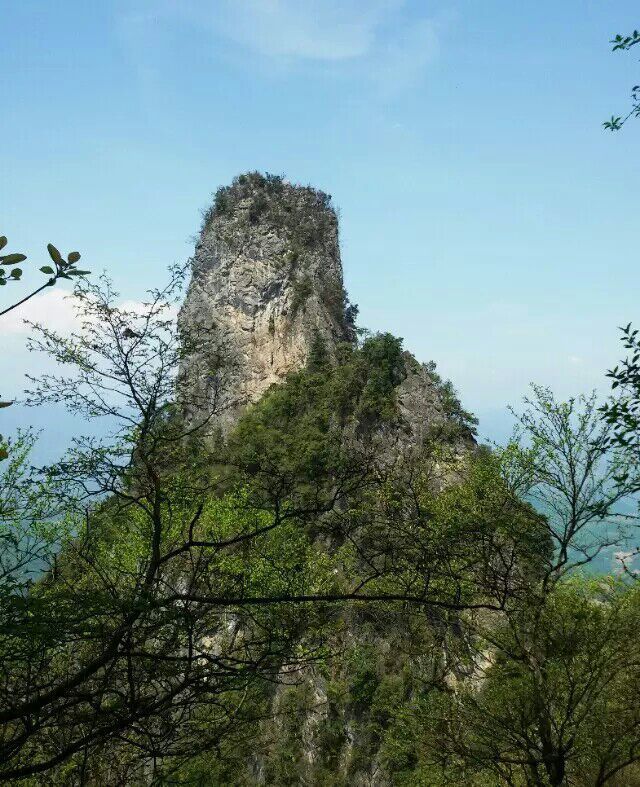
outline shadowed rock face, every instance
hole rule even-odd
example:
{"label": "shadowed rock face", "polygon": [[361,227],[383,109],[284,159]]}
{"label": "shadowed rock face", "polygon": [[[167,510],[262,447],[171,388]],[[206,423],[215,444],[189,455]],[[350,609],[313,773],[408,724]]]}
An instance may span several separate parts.
{"label": "shadowed rock face", "polygon": [[205,325],[213,329],[212,340],[219,344],[222,361],[218,369],[202,368],[202,358],[194,357],[190,362],[189,376],[192,385],[218,387],[222,412],[217,422],[225,433],[248,405],[258,400],[271,384],[283,381],[287,374],[304,366],[314,339],[320,337],[330,355],[339,341],[354,341],[354,332],[346,316],[346,300],[338,240],[338,221],[328,195],[308,187],[294,186],[278,178],[251,173],[235,179],[232,185],[217,191],[215,202],[207,214],[195,249],[192,278],[180,318],[183,325]]}

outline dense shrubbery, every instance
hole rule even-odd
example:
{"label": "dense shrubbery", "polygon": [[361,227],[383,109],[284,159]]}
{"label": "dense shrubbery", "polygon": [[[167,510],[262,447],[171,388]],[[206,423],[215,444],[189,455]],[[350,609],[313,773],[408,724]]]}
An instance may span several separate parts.
{"label": "dense shrubbery", "polygon": [[241,420],[230,440],[237,462],[239,457],[246,466],[266,464],[297,477],[303,475],[308,483],[325,483],[329,473],[337,471],[343,461],[351,460],[352,446],[345,442],[348,432],[398,422],[399,416],[395,403],[396,388],[406,375],[405,361],[400,340],[385,334],[366,339],[360,349],[345,343],[338,347],[336,363],[329,359],[320,336],[316,335],[308,368],[289,375],[285,384],[273,387]]}
{"label": "dense shrubbery", "polygon": [[[291,375],[247,411],[224,442],[210,439],[219,400],[184,388],[185,358],[194,352],[213,367],[219,352],[205,332],[176,331],[169,311],[182,277],[177,273],[166,291],[152,293],[143,313],[118,306],[109,282],[81,284],[76,293],[85,322],[82,331],[67,339],[41,325],[34,341],[70,372],[34,381],[33,404],[65,403],[75,415],[114,419],[119,426],[106,441],[79,440],[66,458],[39,474],[29,465],[29,435],[10,444],[0,498],[0,700],[0,779],[30,783],[161,784],[350,784],[369,779],[397,785],[618,785],[635,783],[640,756],[640,672],[633,633],[639,624],[640,604],[630,567],[625,581],[586,579],[577,572],[617,539],[621,503],[638,490],[637,417],[637,335],[627,328],[624,343],[632,356],[610,373],[621,395],[599,411],[589,397],[558,403],[547,389],[535,388],[520,419],[520,434],[503,450],[478,449],[469,438],[476,422],[431,365],[421,370],[396,337],[383,333],[328,349],[317,332],[306,368]],[[409,375],[425,373],[441,404],[434,409],[447,427],[418,445],[401,439],[405,425],[398,392]],[[237,188],[279,190],[280,179],[248,179]],[[193,397],[190,421],[176,404],[176,389]]]}
{"label": "dense shrubbery", "polygon": [[439,390],[443,406],[444,412],[448,420],[459,427],[469,429],[474,435],[478,423],[478,419],[463,407],[451,381],[442,379],[440,375],[436,372],[436,365],[433,361],[426,364],[426,368],[431,378]]}
{"label": "dense shrubbery", "polygon": [[[212,204],[203,214],[203,230],[217,217],[231,215],[240,202],[245,204],[247,221],[254,224],[263,219],[275,226],[286,228],[290,233],[293,247],[299,251],[315,246],[327,230],[329,225],[335,222],[335,216],[331,202],[331,196],[310,186],[305,188],[298,187],[288,190],[283,176],[254,171],[236,177],[230,186],[222,187],[215,193]],[[235,216],[243,214],[235,210]]]}
{"label": "dense shrubbery", "polygon": [[[108,281],[77,290],[84,328],[69,339],[39,327],[35,344],[65,366],[69,374],[45,377],[34,384],[33,404],[61,403],[77,414],[114,420],[120,426],[107,441],[79,440],[66,459],[48,469],[48,481],[67,518],[63,523],[55,506],[44,509],[30,522],[5,505],[6,533],[20,525],[28,537],[14,538],[0,597],[4,628],[0,649],[4,674],[2,776],[18,778],[52,770],[60,780],[73,773],[98,782],[137,778],[151,758],[158,778],[195,751],[208,749],[254,722],[259,707],[265,712],[265,691],[289,665],[299,668],[327,654],[337,603],[355,599],[424,602],[458,606],[467,602],[454,590],[459,578],[425,584],[427,564],[413,560],[417,551],[435,540],[418,512],[397,510],[390,491],[394,484],[375,445],[375,435],[398,421],[394,391],[406,372],[400,341],[386,335],[369,338],[359,349],[345,343],[331,360],[317,342],[309,367],[274,389],[243,417],[224,448],[204,438],[217,401],[192,391],[201,422],[185,422],[175,404],[175,388],[182,390],[183,358],[196,347],[202,359],[218,357],[207,334],[177,334],[168,312],[181,275],[164,292],[153,293],[144,314],[117,307]],[[399,524],[423,538],[385,566]],[[45,578],[33,583],[22,577],[35,554]],[[428,567],[430,579],[446,566],[434,551]],[[411,493],[396,472],[396,492]],[[25,490],[33,483],[27,466],[23,467]]]}
{"label": "dense shrubbery", "polygon": [[[620,500],[634,488],[621,456],[606,454],[610,429],[601,423],[591,399],[558,404],[546,389],[536,389],[520,423],[530,439],[510,444],[504,451],[478,450],[459,481],[434,495],[426,478],[413,477],[411,488],[431,538],[419,537],[415,518],[408,533],[400,476],[350,502],[349,521],[358,524],[359,548],[349,570],[355,576],[371,556],[364,544],[395,559],[393,574],[368,586],[389,593],[410,588],[427,550],[430,564],[442,548],[447,551],[448,579],[434,577],[435,584],[454,580],[463,607],[468,608],[485,593],[497,598],[502,588],[505,604],[498,613],[430,609],[426,614],[380,606],[336,619],[326,631],[335,653],[310,680],[287,689],[287,701],[274,707],[287,718],[257,730],[259,756],[273,784],[349,784],[374,775],[389,785],[633,784],[640,743],[636,688],[639,678],[636,649],[628,639],[640,612],[637,591],[620,582],[582,579],[574,567],[596,555],[609,536],[608,522]],[[237,436],[250,453],[254,474],[281,465],[289,476],[327,473],[327,459],[340,456],[340,443],[331,445],[332,426],[341,417],[358,422],[372,412],[378,427],[395,419],[394,390],[407,372],[400,342],[385,334],[366,341],[360,351],[345,347],[341,362],[333,366],[319,346],[309,369],[291,377],[286,385],[274,389],[244,419]],[[546,518],[515,496],[516,492],[548,503]],[[372,511],[388,523],[384,535],[372,525]],[[310,445],[321,464],[309,465],[302,446]],[[268,743],[275,726],[278,744]],[[251,448],[252,433],[263,435]]]}

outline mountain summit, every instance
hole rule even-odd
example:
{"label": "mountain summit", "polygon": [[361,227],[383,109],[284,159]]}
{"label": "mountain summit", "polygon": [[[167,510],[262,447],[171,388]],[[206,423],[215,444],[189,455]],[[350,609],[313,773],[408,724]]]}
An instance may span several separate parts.
{"label": "mountain summit", "polygon": [[[186,326],[206,326],[219,349],[220,365],[215,369],[208,368],[197,355],[189,360],[189,384],[219,398],[217,425],[226,435],[249,405],[258,401],[271,385],[284,382],[288,374],[304,368],[315,348],[335,360],[337,348],[344,343],[353,346],[358,342],[355,321],[358,308],[350,303],[344,287],[337,216],[329,195],[309,186],[293,185],[279,176],[253,172],[237,176],[230,185],[219,188],[209,209],[205,212],[192,263],[192,277],[179,320]],[[441,381],[433,363],[420,365],[410,353],[405,352],[405,373],[397,391],[398,408],[404,420],[403,445],[417,445],[435,430],[474,422],[462,409],[450,385]],[[472,443],[471,429],[461,430],[461,448]]]}
{"label": "mountain summit", "polygon": [[[206,323],[213,331],[224,357],[224,367],[218,370],[219,379],[224,379],[221,425],[225,433],[248,405],[257,401],[270,385],[284,381],[288,373],[299,370],[306,364],[314,341],[321,341],[329,354],[334,354],[337,343],[356,340],[353,325],[354,308],[349,306],[344,288],[338,237],[338,220],[328,195],[310,187],[295,186],[276,176],[249,173],[236,178],[231,185],[218,189],[212,207],[205,213],[201,233],[195,249],[192,278],[180,318],[187,323]],[[201,380],[205,370],[197,369],[197,361],[193,369],[194,378]]]}

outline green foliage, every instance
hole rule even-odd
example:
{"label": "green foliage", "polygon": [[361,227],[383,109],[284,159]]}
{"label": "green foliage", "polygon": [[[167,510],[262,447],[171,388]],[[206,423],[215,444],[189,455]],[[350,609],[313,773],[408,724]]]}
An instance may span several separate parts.
{"label": "green foliage", "polygon": [[[86,282],[76,290],[86,318],[86,332],[66,339],[41,326],[35,343],[74,372],[41,380],[31,401],[65,403],[78,416],[119,418],[120,427],[108,442],[78,441],[67,458],[37,478],[27,464],[32,437],[21,436],[10,450],[0,495],[0,662],[3,666],[1,778],[36,777],[41,770],[56,783],[253,784],[260,774],[270,785],[349,784],[368,779],[394,785],[603,784],[630,777],[640,754],[637,655],[628,638],[640,622],[639,591],[620,582],[583,580],[574,570],[603,547],[598,528],[633,487],[629,460],[640,352],[636,331],[625,330],[629,359],[609,374],[623,396],[603,408],[604,423],[590,397],[558,403],[547,389],[536,388],[520,418],[520,438],[501,450],[460,450],[442,438],[393,453],[393,437],[402,434],[397,389],[418,366],[390,333],[370,336],[359,345],[347,341],[330,355],[319,331],[313,336],[308,364],[248,409],[224,444],[184,418],[182,408],[202,400],[174,402],[188,348],[206,352],[208,336],[178,336],[168,313],[173,288],[152,295],[144,316],[116,307],[111,287]],[[219,215],[245,193],[248,221],[263,220],[285,187],[280,178],[249,174],[215,198]],[[427,370],[453,434],[469,434],[475,421],[431,365]],[[54,264],[74,267],[78,254],[63,258],[51,247]],[[344,315],[344,291],[328,295]],[[545,516],[523,499],[546,501]],[[45,574],[34,583],[34,566]]]}
{"label": "green foliage", "polygon": [[276,707],[276,714],[275,724],[277,739],[272,746],[265,771],[267,783],[282,786],[299,784],[299,777],[303,767],[304,746],[303,731],[304,726],[303,719],[313,703],[311,688],[307,681],[300,684],[288,687],[283,690]]}
{"label": "green foliage", "polygon": [[[42,291],[47,287],[55,285],[59,279],[71,279],[88,275],[89,271],[77,269],[76,265],[80,259],[80,254],[76,251],[69,253],[66,261],[54,245],[48,243],[47,250],[55,267],[48,265],[40,267],[40,272],[49,277],[47,281],[17,301],[0,309],[0,317],[4,315],[23,304]],[[26,261],[28,257],[21,253],[0,254],[0,286],[5,286],[10,282],[17,282],[22,279],[23,271],[18,265]],[[0,436],[0,462],[8,457],[8,443]],[[4,250],[8,243],[7,238],[4,234],[0,239],[0,251]],[[13,402],[0,402],[0,409],[11,405]]]}
{"label": "green foliage", "polygon": [[[288,723],[276,717],[269,725],[280,744],[263,753],[271,783],[348,784],[370,772],[374,758],[379,772],[392,784],[446,784],[429,754],[433,738],[425,739],[424,713],[434,717],[434,687],[444,689],[448,661],[461,671],[474,669],[466,641],[455,631],[462,623],[455,615],[414,614],[391,607],[354,612],[346,619],[329,619],[325,627],[330,657],[322,667],[322,681],[327,701],[321,702],[305,688],[302,694],[292,689],[296,701],[286,707]],[[431,590],[445,597],[454,590],[462,604],[477,596],[488,578],[482,575],[482,552],[507,555],[522,571],[528,567],[535,575],[538,558],[550,550],[542,520],[530,506],[515,499],[502,475],[500,455],[482,451],[466,468],[461,482],[435,494],[429,483],[428,471],[421,477],[415,468],[410,492],[424,519],[406,521],[407,498],[401,492],[399,476],[348,503],[350,521],[375,519],[385,523],[378,532],[372,522],[359,532],[359,554],[367,558],[366,542],[374,554],[383,554],[395,564],[389,576],[368,582],[369,592],[390,592],[415,588],[441,557],[446,559],[449,588],[443,577],[433,576],[430,581]],[[349,563],[348,551],[333,550],[335,568],[343,564],[343,570],[356,584],[364,567],[357,559]],[[313,765],[309,763],[303,753],[313,751]],[[517,574],[512,576],[514,591]]]}
{"label": "green foliage", "polygon": [[264,193],[258,192],[252,199],[248,214],[249,221],[254,224],[258,223],[261,216],[267,208],[269,204],[267,197]]}
{"label": "green foliage", "polygon": [[225,189],[220,189],[215,193],[214,200],[214,208],[212,213],[205,215],[205,223],[208,224],[212,219],[214,215],[222,215],[228,210],[229,204],[229,199]]}
{"label": "green foliage", "polygon": [[638,485],[638,468],[627,454],[611,445],[613,430],[602,418],[596,402],[595,394],[557,401],[549,389],[532,385],[533,396],[525,399],[526,409],[518,415],[519,424],[512,441],[503,454],[504,473],[513,491],[531,501],[546,517],[548,535],[555,548],[552,557],[546,564],[546,584],[552,584],[579,566],[590,564],[605,547],[622,544],[627,535],[625,525],[629,518],[624,515],[623,506],[628,505]]}
{"label": "green foliage", "polygon": [[623,346],[628,352],[627,357],[606,374],[612,381],[611,389],[616,391],[611,400],[603,405],[600,409],[604,419],[614,430],[611,442],[632,456],[636,465],[640,465],[640,333],[629,324],[621,329]]}
{"label": "green foliage", "polygon": [[[640,85],[634,85],[631,92],[632,105],[630,111],[624,116],[611,116],[611,118],[603,123],[604,128],[611,131],[619,131],[629,118],[634,117],[640,117]],[[625,35],[617,34],[610,42],[612,45],[612,51],[629,51],[635,46],[640,43],[640,33],[635,29],[631,34]]]}
{"label": "green foliage", "polygon": [[[55,246],[48,244],[47,249],[50,257],[55,267],[47,265],[41,267],[40,271],[50,277],[45,286],[52,286],[59,279],[71,279],[75,277],[88,275],[89,271],[78,270],[76,265],[80,258],[80,253],[71,251],[65,260]],[[0,287],[12,281],[19,281],[22,277],[23,271],[17,265],[26,261],[28,256],[20,253],[0,254]],[[35,294],[33,293],[16,304],[0,311],[0,315],[9,311]],[[7,245],[7,237],[3,235],[0,239],[0,251]],[[37,289],[37,293],[43,288]],[[7,267],[12,269],[7,271]]]}
{"label": "green foliage", "polygon": [[35,435],[30,431],[18,433],[14,439],[7,441],[8,460],[3,466],[0,482],[0,614],[3,632],[8,633],[12,627],[11,615],[15,608],[16,599],[29,591],[34,581],[43,571],[54,563],[57,551],[70,538],[70,522],[63,512],[56,494],[60,490],[40,479],[30,463],[30,457],[35,441]]}
{"label": "green foliage", "polygon": [[610,580],[588,581],[576,578],[557,586],[540,611],[538,620],[527,616],[511,619],[506,626],[492,630],[493,654],[488,667],[478,681],[445,698],[441,709],[440,731],[433,743],[435,759],[439,745],[444,765],[446,754],[458,754],[476,774],[491,775],[501,783],[533,784],[606,784],[633,761],[639,742],[637,728],[640,718],[637,704],[630,699],[640,687],[640,672],[634,647],[630,647],[628,632],[637,629],[640,607],[637,589],[629,589]]}
{"label": "green foliage", "polygon": [[357,319],[359,312],[359,305],[349,302],[349,300],[345,290],[342,305],[344,308],[344,321],[347,332],[346,340],[355,342],[359,332],[357,325]]}
{"label": "green foliage", "polygon": [[328,481],[360,472],[352,450],[345,442],[345,433],[350,428],[371,428],[396,419],[395,388],[403,376],[403,359],[400,341],[386,334],[367,339],[360,350],[344,344],[339,350],[340,361],[334,365],[326,363],[317,341],[310,368],[289,375],[285,384],[271,388],[263,398],[242,417],[229,440],[231,462],[247,470],[252,476],[280,478],[301,504],[330,499],[333,494]]}
{"label": "green foliage", "polygon": [[316,329],[313,333],[307,363],[308,372],[315,373],[321,372],[326,369],[330,361],[326,344],[320,332]]}
{"label": "green foliage", "polygon": [[[329,313],[338,325],[342,325],[346,320],[349,303],[348,297],[345,289],[339,281],[325,282],[321,293],[321,297]],[[352,309],[351,313],[355,320]]]}
{"label": "green foliage", "polygon": [[[477,783],[560,785],[615,783],[640,756],[639,718],[636,708],[627,702],[624,686],[635,686],[640,678],[635,651],[629,647],[627,632],[635,628],[640,609],[637,589],[607,579],[585,580],[575,570],[590,564],[603,547],[618,542],[622,534],[607,521],[618,519],[616,505],[635,489],[625,457],[611,450],[611,428],[600,419],[593,395],[558,403],[548,389],[534,386],[527,408],[519,417],[521,432],[506,449],[495,454],[506,488],[533,501],[546,515],[531,519],[539,535],[532,539],[510,514],[509,530],[519,547],[510,583],[512,591],[499,618],[473,621],[468,642],[474,667],[472,677],[442,695],[435,711],[431,705],[425,718],[427,760],[446,777]],[[446,492],[437,499],[447,510]]]}
{"label": "green foliage", "polygon": [[373,423],[379,419],[390,421],[395,417],[395,390],[407,376],[406,361],[402,348],[402,340],[389,334],[385,333],[368,338],[362,345],[360,352],[368,370],[367,379],[361,395],[358,412],[361,419]]}
{"label": "green foliage", "polygon": [[355,714],[361,713],[364,708],[370,708],[380,681],[377,669],[378,663],[378,656],[375,647],[369,644],[354,647],[350,655],[348,665],[349,691]]}
{"label": "green foliage", "polygon": [[[283,176],[253,171],[236,177],[230,186],[221,187],[215,194],[212,206],[203,213],[203,231],[216,217],[234,214],[239,222],[245,219],[251,224],[265,221],[288,232],[292,250],[299,257],[306,249],[315,247],[335,221],[330,195],[309,187],[288,192]],[[244,211],[235,211],[241,204]]]}
{"label": "green foliage", "polygon": [[[0,265],[9,267],[17,265],[27,259],[26,255],[18,253],[11,253],[0,256]],[[21,269],[16,267],[7,273],[5,267],[0,267],[0,285],[6,285],[8,280],[19,280],[22,274]],[[0,250],[4,249],[8,242],[6,236],[0,236]]]}
{"label": "green foliage", "polygon": [[443,379],[436,371],[436,363],[432,361],[426,364],[426,369],[430,377],[438,389],[444,411],[449,423],[457,429],[470,434],[476,434],[476,428],[478,424],[478,419],[470,412],[463,407],[451,381]]}

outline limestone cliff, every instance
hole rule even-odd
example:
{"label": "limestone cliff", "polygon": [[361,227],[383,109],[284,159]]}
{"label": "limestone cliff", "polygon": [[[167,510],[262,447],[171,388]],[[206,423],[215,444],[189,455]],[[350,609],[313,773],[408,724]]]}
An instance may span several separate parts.
{"label": "limestone cliff", "polygon": [[[237,177],[230,186],[220,188],[210,209],[205,213],[192,264],[192,277],[179,320],[186,326],[205,325],[211,332],[211,339],[220,350],[216,369],[197,355],[190,359],[188,374],[191,386],[218,398],[216,424],[225,434],[248,405],[257,401],[272,384],[282,382],[288,373],[304,367],[315,342],[319,341],[331,356],[340,342],[356,342],[354,320],[358,308],[350,305],[344,288],[339,245],[337,217],[329,195],[315,189],[291,184],[277,176],[250,173]],[[421,442],[431,431],[451,425],[461,413],[469,420],[453,394],[434,372],[434,365],[421,365],[407,352],[407,377],[398,389],[398,404],[407,426],[401,441],[405,447]],[[464,437],[461,446],[470,441],[470,433]]]}
{"label": "limestone cliff", "polygon": [[[219,350],[219,363],[211,365],[210,358],[195,354],[188,360],[188,381],[207,395],[220,397],[215,425],[226,434],[249,404],[256,403],[272,384],[283,382],[289,373],[302,368],[319,345],[332,357],[341,342],[357,342],[354,320],[357,309],[350,305],[344,289],[338,235],[338,220],[328,195],[312,188],[293,185],[278,177],[250,173],[236,178],[230,186],[218,189],[213,206],[206,212],[193,259],[192,278],[180,317],[183,327],[203,325],[211,330],[211,340]],[[329,676],[312,669],[301,687],[282,687],[273,695],[274,722],[267,725],[261,753],[245,759],[237,776],[237,784],[389,784],[380,765],[380,748],[373,734],[362,732],[371,725],[355,698],[337,691],[349,670],[342,661]],[[435,364],[421,364],[409,353],[404,353],[404,378],[397,387],[396,396],[401,426],[378,434],[381,462],[420,447],[425,441],[439,435],[460,455],[473,446],[473,417],[463,410],[452,388],[435,373]],[[373,624],[358,613],[347,613],[336,636],[336,651],[358,655],[357,673],[365,675],[361,653],[370,653],[369,673],[386,673],[398,691],[409,692],[402,676],[411,673],[411,660],[400,656],[397,646],[405,632],[392,626]],[[445,652],[444,638],[451,628],[431,619],[426,629],[431,650]],[[327,737],[333,740],[334,757],[326,778],[318,776]],[[294,761],[296,778],[289,782],[273,771],[274,761]],[[291,698],[304,698],[302,714],[284,713]],[[437,478],[438,482],[450,483],[450,468]]]}
{"label": "limestone cliff", "polygon": [[[193,259],[192,279],[181,315],[182,324],[203,323],[213,327],[215,339],[221,349],[221,367],[214,372],[223,380],[219,424],[225,433],[247,405],[258,400],[271,384],[283,381],[287,374],[304,366],[314,340],[320,338],[330,353],[339,341],[354,341],[354,331],[344,288],[338,238],[338,221],[328,195],[308,187],[294,186],[277,177],[252,173],[236,178],[231,186],[220,189],[216,194],[214,204],[205,216]],[[205,386],[213,370],[199,368],[199,358],[192,359],[191,379]]]}

